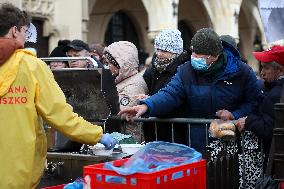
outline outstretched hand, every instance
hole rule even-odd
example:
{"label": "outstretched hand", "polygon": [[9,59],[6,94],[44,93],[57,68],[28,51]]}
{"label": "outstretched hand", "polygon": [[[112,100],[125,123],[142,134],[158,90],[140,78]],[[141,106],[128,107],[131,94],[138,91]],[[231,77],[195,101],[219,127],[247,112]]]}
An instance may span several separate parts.
{"label": "outstretched hand", "polygon": [[138,105],[133,107],[127,107],[122,110],[117,114],[120,116],[121,116],[121,118],[126,120],[127,121],[133,121],[134,118],[137,118],[144,114],[148,109],[147,105],[143,104],[142,105]]}
{"label": "outstretched hand", "polygon": [[216,112],[216,116],[223,120],[224,121],[230,120],[234,120],[235,119],[233,115],[230,111],[223,109],[224,110],[219,110]]}

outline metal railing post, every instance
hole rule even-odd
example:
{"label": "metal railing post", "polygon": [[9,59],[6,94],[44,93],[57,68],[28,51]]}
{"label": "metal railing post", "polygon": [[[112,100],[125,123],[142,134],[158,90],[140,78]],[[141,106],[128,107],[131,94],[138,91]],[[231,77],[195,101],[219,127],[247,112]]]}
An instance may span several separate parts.
{"label": "metal railing post", "polygon": [[205,124],[206,128],[205,131],[206,129],[206,145],[207,147],[209,142],[208,141],[209,136],[208,133],[208,124]]}
{"label": "metal railing post", "polygon": [[171,139],[173,143],[174,141],[174,123],[172,121],[171,126],[171,134],[172,136],[171,137],[173,138]]}
{"label": "metal railing post", "polygon": [[158,140],[158,136],[156,135],[158,135],[157,130],[157,122],[155,122],[155,140],[157,141]]}
{"label": "metal railing post", "polygon": [[191,136],[190,138],[191,134],[191,126],[189,122],[188,124],[188,146],[191,147]]}

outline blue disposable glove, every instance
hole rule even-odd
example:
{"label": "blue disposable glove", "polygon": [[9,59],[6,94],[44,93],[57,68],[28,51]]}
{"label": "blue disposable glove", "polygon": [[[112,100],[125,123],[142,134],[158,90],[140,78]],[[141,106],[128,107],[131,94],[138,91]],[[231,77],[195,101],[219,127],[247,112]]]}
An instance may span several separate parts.
{"label": "blue disposable glove", "polygon": [[100,143],[104,145],[106,150],[109,150],[114,148],[117,143],[117,142],[111,135],[107,133],[108,134],[103,134],[102,137],[99,142]]}

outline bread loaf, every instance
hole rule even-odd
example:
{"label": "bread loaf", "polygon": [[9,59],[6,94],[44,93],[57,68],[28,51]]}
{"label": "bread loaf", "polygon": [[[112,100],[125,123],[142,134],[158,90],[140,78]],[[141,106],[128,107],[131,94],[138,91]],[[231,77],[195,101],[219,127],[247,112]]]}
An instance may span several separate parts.
{"label": "bread loaf", "polygon": [[216,138],[228,139],[229,140],[235,137],[235,126],[232,122],[226,121],[227,122],[220,120],[213,120],[210,125],[210,127],[209,129],[212,136]]}

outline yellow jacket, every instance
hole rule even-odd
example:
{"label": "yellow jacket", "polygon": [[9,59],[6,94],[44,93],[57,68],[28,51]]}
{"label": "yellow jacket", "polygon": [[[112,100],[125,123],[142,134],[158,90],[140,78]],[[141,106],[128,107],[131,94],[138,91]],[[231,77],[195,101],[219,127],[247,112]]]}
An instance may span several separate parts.
{"label": "yellow jacket", "polygon": [[0,189],[28,189],[35,188],[38,183],[43,172],[46,155],[46,138],[41,118],[43,118],[48,124],[72,139],[76,141],[88,144],[96,144],[100,139],[102,135],[102,128],[98,126],[93,125],[74,113],[72,107],[67,103],[64,95],[54,78],[52,73],[44,62],[32,55],[32,52],[22,49],[16,49],[4,63],[0,64],[0,160]]}

